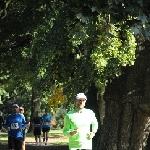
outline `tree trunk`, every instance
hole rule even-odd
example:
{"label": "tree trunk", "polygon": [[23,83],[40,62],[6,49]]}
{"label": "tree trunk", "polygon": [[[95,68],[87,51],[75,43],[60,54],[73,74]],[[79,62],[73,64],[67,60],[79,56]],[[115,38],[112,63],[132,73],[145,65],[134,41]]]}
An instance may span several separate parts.
{"label": "tree trunk", "polygon": [[97,93],[97,100],[98,106],[100,117],[101,126],[103,124],[103,120],[105,115],[105,102],[103,98],[103,95],[104,93],[100,88]]}
{"label": "tree trunk", "polygon": [[[121,101],[121,96],[123,95],[124,89],[125,86],[121,86],[124,84],[122,83],[121,85],[121,81],[125,81],[126,75],[125,77],[124,75],[119,78],[117,78],[114,80],[116,81],[111,84],[107,86],[105,93],[106,96],[107,94],[107,97],[104,97],[105,103],[105,115],[102,127],[101,128],[100,135],[98,143],[98,148],[96,149],[105,150],[117,150],[118,144],[118,140],[120,124],[121,120],[122,112],[122,108],[123,106],[120,101]],[[121,88],[122,87],[124,88]]]}
{"label": "tree trunk", "polygon": [[40,112],[41,102],[40,96],[40,92],[35,88],[33,86],[32,90],[32,94],[31,107],[31,111],[32,109],[31,113],[31,117],[33,118],[37,110],[38,111]]}
{"label": "tree trunk", "polygon": [[150,150],[150,119],[149,117],[144,131],[144,133],[145,133],[143,137],[143,145],[144,149],[142,150]]}
{"label": "tree trunk", "polygon": [[98,109],[97,100],[97,89],[94,84],[93,85],[89,87],[87,94],[87,97],[86,108],[93,110],[96,116],[99,126],[98,132],[96,133],[94,138],[93,139],[93,148],[96,147],[97,143],[97,140],[99,136],[100,125],[101,123],[100,122],[100,118]]}
{"label": "tree trunk", "polygon": [[[37,111],[41,112],[40,111],[41,104],[40,93],[36,88],[32,87],[32,91],[31,106],[31,116],[30,117],[32,121],[32,119],[35,115],[36,111]],[[28,132],[32,132],[33,131],[33,127],[31,123],[29,130],[28,131]]]}
{"label": "tree trunk", "polygon": [[98,143],[97,150],[144,150],[146,145],[143,145],[143,136],[147,141],[147,136],[145,136],[145,130],[150,112],[150,72],[149,74],[150,68],[150,51],[149,49],[150,45],[150,41],[141,41],[138,39],[137,55],[135,64],[131,67],[125,67],[124,74],[117,78],[107,85],[106,90],[104,95],[105,105],[105,116],[104,121],[100,135]]}

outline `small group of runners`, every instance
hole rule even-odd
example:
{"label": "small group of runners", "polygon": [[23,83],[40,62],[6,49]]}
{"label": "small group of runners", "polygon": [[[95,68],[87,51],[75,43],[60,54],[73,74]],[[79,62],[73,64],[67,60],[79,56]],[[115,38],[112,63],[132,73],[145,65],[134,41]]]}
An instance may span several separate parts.
{"label": "small group of runners", "polygon": [[41,129],[43,133],[43,143],[44,141],[46,146],[47,145],[48,139],[48,134],[50,130],[50,123],[52,119],[52,117],[49,113],[47,109],[45,111],[45,115],[44,113],[42,117],[41,118],[38,111],[37,110],[36,115],[31,121],[31,122],[34,126],[34,134],[37,147],[39,144],[41,144]]}
{"label": "small group of runners", "polygon": [[[98,122],[95,114],[92,110],[85,108],[85,106],[87,99],[86,95],[83,93],[78,93],[75,98],[74,103],[74,108],[65,114],[64,121],[63,134],[69,138],[69,150],[92,150],[92,140],[96,133],[98,129]],[[20,113],[17,112],[19,112],[19,108],[18,104],[13,104],[12,109],[12,114],[11,114],[7,117],[6,122],[4,125],[5,129],[9,130],[8,131],[8,146],[9,150],[25,150],[25,134],[24,130],[30,125],[29,122],[25,122],[25,117],[23,116],[24,110],[21,106],[20,109]],[[52,117],[49,113],[48,110],[45,110],[45,114],[43,114],[41,118],[40,116],[38,110],[33,118],[32,117],[31,123],[34,127],[34,133],[36,144],[37,147],[41,142],[41,130],[43,133],[43,141],[47,146],[48,137],[48,133],[50,130],[50,126],[52,123]]]}
{"label": "small group of runners", "polygon": [[[30,121],[26,121],[24,115],[24,108],[19,106],[18,104],[13,104],[12,107],[12,113],[7,116],[5,124],[3,120],[3,126],[8,132],[8,149],[11,150],[25,150],[25,140],[26,134],[25,132],[26,128],[30,126]],[[41,144],[41,130],[43,133],[43,143],[44,141],[46,146],[47,145],[48,139],[48,134],[50,130],[50,123],[52,119],[52,117],[49,113],[48,110],[45,110],[45,114],[43,114],[41,118],[39,115],[39,112],[36,112],[36,115],[31,119],[31,123],[34,127],[34,132],[33,132],[35,137],[36,145],[37,147],[38,145],[39,141],[40,142]],[[38,138],[39,140],[38,142]]]}

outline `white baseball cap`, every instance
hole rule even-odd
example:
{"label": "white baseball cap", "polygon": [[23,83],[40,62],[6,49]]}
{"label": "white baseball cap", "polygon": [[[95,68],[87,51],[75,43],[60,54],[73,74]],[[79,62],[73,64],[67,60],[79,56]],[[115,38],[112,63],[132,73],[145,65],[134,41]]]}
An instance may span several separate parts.
{"label": "white baseball cap", "polygon": [[76,96],[76,98],[77,100],[83,98],[87,100],[87,98],[85,94],[83,93],[78,93]]}
{"label": "white baseball cap", "polygon": [[19,105],[17,104],[13,104],[12,107],[15,107],[19,108]]}

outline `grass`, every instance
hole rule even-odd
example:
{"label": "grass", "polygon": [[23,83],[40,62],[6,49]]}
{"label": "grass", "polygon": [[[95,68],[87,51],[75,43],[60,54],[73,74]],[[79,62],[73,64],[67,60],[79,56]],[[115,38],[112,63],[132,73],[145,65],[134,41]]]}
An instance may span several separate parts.
{"label": "grass", "polygon": [[1,132],[0,139],[1,144],[2,143],[6,143],[8,139],[7,137],[7,133],[5,132]]}
{"label": "grass", "polygon": [[[51,129],[49,133],[49,139],[48,141],[53,145],[68,145],[68,138],[64,136],[62,131],[61,129],[57,130],[59,129]],[[29,144],[35,143],[35,141],[33,133],[27,133],[26,136],[26,143],[31,143]],[[0,139],[0,143],[7,143],[7,138],[8,140],[7,134],[8,136],[7,132],[2,132],[1,135]],[[42,136],[41,140],[43,138],[41,133],[41,138]]]}

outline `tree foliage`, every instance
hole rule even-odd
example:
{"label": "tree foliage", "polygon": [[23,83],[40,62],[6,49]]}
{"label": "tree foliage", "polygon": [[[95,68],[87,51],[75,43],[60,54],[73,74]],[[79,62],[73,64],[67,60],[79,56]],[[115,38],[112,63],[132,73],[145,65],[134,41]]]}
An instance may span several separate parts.
{"label": "tree foliage", "polygon": [[59,87],[60,88],[56,88],[54,94],[51,95],[48,101],[48,103],[51,109],[51,111],[55,111],[57,107],[58,108],[59,107],[65,103],[66,103],[66,95],[63,95],[63,92],[61,88]]}
{"label": "tree foliage", "polygon": [[134,31],[135,35],[142,33],[148,35],[149,23],[148,19],[150,2],[146,1],[142,1],[128,0],[124,1],[120,0],[99,0],[87,0],[80,1],[56,0],[50,1],[46,0],[42,1],[15,1],[1,1],[1,6],[0,35],[0,51],[1,55],[0,64],[2,69],[1,72],[1,80],[2,94],[9,92],[15,93],[17,91],[17,95],[22,94],[17,89],[24,88],[30,92],[33,87],[40,93],[41,99],[46,100],[54,92],[52,92],[56,83],[63,83],[64,88],[63,92],[67,94],[68,102],[75,96],[76,92],[82,91],[87,92],[89,87],[93,82],[100,86],[109,79],[121,74],[120,66],[132,65],[134,61],[135,44],[135,40],[131,31]]}

